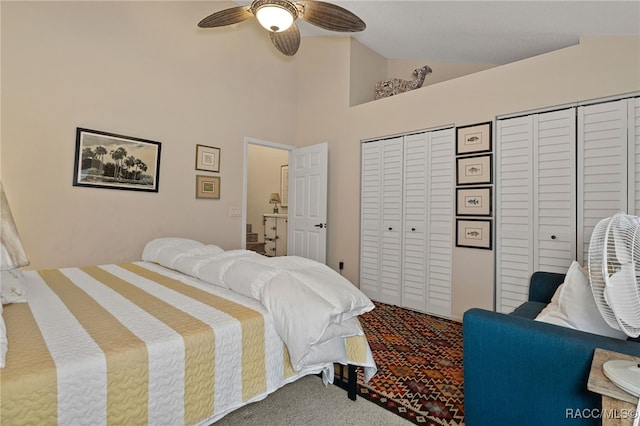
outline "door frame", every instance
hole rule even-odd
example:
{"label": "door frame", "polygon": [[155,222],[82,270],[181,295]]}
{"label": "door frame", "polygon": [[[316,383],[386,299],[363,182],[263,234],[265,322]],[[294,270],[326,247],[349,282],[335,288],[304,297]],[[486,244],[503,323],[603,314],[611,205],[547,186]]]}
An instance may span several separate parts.
{"label": "door frame", "polygon": [[248,164],[248,149],[249,145],[257,145],[290,152],[298,148],[298,147],[260,139],[251,137],[244,137],[243,156],[243,175],[242,198],[242,215],[241,238],[241,248],[246,250],[246,231],[247,209]]}

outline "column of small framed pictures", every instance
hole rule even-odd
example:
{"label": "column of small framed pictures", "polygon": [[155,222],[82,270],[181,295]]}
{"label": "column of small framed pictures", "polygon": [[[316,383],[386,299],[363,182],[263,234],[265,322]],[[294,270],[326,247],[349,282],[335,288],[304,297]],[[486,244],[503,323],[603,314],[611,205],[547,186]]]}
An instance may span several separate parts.
{"label": "column of small framed pictures", "polygon": [[492,122],[486,122],[456,127],[456,246],[492,250],[493,215],[493,183]]}
{"label": "column of small framed pictures", "polygon": [[[216,147],[196,144],[196,155],[195,170],[202,171],[220,173],[220,148]],[[220,199],[220,176],[216,176],[196,174],[196,198],[203,199]]]}

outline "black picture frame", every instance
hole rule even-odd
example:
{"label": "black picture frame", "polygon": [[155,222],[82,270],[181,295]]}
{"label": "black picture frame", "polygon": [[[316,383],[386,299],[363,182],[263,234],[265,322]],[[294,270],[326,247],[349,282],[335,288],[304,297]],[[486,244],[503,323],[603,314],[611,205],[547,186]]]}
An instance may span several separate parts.
{"label": "black picture frame", "polygon": [[492,122],[483,122],[485,123],[480,123],[456,127],[456,156],[461,155],[487,153],[492,151]]}
{"label": "black picture frame", "polygon": [[97,188],[153,192],[159,192],[159,180],[161,149],[161,143],[145,139],[83,128],[77,128],[73,180],[73,186]]}
{"label": "black picture frame", "polygon": [[456,158],[456,186],[487,184],[492,184],[493,180],[493,158],[492,154],[486,154],[482,155],[479,155]]}
{"label": "black picture frame", "polygon": [[490,186],[478,186],[468,187],[462,187],[456,188],[456,216],[468,216],[491,217],[493,212],[493,188]]}
{"label": "black picture frame", "polygon": [[456,219],[456,247],[460,247],[480,249],[489,250],[493,250],[493,222],[489,219]]}

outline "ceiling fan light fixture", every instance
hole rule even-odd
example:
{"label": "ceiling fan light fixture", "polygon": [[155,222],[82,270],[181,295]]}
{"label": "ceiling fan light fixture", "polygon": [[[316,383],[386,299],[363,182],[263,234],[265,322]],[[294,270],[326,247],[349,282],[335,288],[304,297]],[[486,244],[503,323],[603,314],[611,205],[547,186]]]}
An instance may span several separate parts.
{"label": "ceiling fan light fixture", "polygon": [[281,32],[289,29],[298,15],[298,11],[295,5],[291,2],[287,0],[255,0],[252,4],[250,8],[262,26],[269,31],[274,32]]}

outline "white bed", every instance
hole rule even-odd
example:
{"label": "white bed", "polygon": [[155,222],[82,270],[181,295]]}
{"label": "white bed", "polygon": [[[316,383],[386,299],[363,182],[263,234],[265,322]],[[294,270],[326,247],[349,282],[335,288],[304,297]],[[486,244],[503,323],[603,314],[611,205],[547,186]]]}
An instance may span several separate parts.
{"label": "white bed", "polygon": [[[373,308],[371,302],[351,284],[325,266],[300,258],[271,259],[246,251],[224,252],[216,247],[180,239],[157,239],[146,245],[142,261],[123,264],[24,272],[21,282],[26,287],[27,303],[5,304],[3,315],[8,343],[5,367],[0,370],[0,421],[1,425],[26,424],[106,424],[149,425],[209,424],[242,405],[262,399],[285,384],[309,374],[322,373],[326,383],[333,381],[333,362],[363,366],[366,380],[375,373],[375,362],[356,316]],[[7,290],[7,283],[2,283],[3,295]]]}

